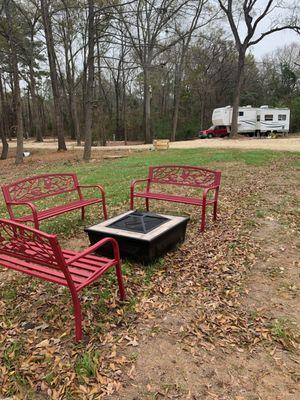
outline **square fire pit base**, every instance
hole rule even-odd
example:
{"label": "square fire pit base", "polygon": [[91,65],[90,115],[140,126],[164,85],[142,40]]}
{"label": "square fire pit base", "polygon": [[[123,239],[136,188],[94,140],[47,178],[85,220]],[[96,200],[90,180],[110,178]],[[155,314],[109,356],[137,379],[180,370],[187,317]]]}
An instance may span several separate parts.
{"label": "square fire pit base", "polygon": [[[188,217],[181,217],[157,214],[146,212],[130,211],[85,229],[89,237],[91,244],[95,244],[98,241],[106,237],[111,237],[117,240],[120,249],[121,257],[135,260],[145,264],[149,263],[158,258],[168,251],[174,248],[179,243],[184,241],[185,237],[187,223],[189,219]],[[98,252],[103,256],[112,257],[111,247],[108,245],[100,248]]]}

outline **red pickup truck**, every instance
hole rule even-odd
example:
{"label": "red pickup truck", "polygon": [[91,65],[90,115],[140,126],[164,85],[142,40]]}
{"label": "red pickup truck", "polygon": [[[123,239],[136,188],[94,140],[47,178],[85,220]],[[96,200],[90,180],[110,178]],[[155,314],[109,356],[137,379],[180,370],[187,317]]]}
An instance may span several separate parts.
{"label": "red pickup truck", "polygon": [[229,134],[227,131],[227,130],[226,126],[214,126],[214,125],[209,128],[210,129],[199,131],[199,138],[206,138],[221,137],[225,137],[229,135]]}

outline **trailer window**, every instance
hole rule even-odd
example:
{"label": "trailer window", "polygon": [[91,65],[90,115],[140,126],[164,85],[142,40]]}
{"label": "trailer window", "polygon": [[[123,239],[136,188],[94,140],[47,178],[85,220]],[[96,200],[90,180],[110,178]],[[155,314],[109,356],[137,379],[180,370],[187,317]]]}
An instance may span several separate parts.
{"label": "trailer window", "polygon": [[281,121],[285,121],[286,119],[286,115],[284,114],[279,114],[278,116],[278,120]]}
{"label": "trailer window", "polygon": [[266,114],[264,120],[267,121],[273,121],[273,115],[271,114]]}
{"label": "trailer window", "polygon": [[239,111],[238,115],[240,116],[244,116],[244,112],[243,111]]}

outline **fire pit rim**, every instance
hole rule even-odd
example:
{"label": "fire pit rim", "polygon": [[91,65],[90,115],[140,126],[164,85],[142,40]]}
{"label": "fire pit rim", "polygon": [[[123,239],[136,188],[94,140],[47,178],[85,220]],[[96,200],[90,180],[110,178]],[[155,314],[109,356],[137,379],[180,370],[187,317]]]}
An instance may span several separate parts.
{"label": "fire pit rim", "polygon": [[[124,213],[118,215],[107,220],[91,226],[85,228],[85,231],[93,231],[97,232],[100,228],[102,233],[109,235],[119,235],[120,237],[136,239],[141,239],[144,241],[150,241],[162,235],[172,227],[180,222],[189,220],[189,217],[177,216],[154,213],[158,216],[169,219],[170,220],[160,225],[147,233],[143,233],[126,230],[114,228],[110,228],[109,226],[118,220],[134,212],[136,212],[139,210],[131,210]],[[150,212],[149,212],[151,214],[155,214]]]}
{"label": "fire pit rim", "polygon": [[[108,227],[115,229],[119,229],[127,231],[146,234],[166,223],[170,221],[170,218],[162,217],[162,216],[155,213],[149,212],[137,211],[133,211],[133,212],[124,216],[109,224]],[[141,226],[136,228],[137,229],[124,226],[113,226],[116,224],[124,222],[125,226],[126,224],[125,220],[126,221],[130,216],[137,218],[137,220],[140,220]],[[152,227],[148,227],[148,230],[144,231],[141,231],[142,228],[147,229],[146,225],[147,223],[147,219],[149,218],[153,218],[155,223],[155,220],[157,220],[157,225]],[[131,222],[136,224],[139,222]],[[149,219],[148,222],[150,222]]]}

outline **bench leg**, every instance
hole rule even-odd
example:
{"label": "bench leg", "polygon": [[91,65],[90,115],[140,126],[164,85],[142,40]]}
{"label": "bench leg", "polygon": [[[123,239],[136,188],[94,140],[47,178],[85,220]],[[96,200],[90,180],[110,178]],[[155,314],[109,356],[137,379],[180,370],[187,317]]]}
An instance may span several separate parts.
{"label": "bench leg", "polygon": [[103,211],[104,219],[107,220],[108,218],[106,203],[105,198],[103,195],[102,202]]}
{"label": "bench leg", "polygon": [[116,272],[118,283],[119,288],[119,292],[120,298],[122,301],[125,300],[125,291],[123,281],[121,266],[120,261],[116,266]]}
{"label": "bench leg", "polygon": [[216,221],[217,217],[217,202],[215,202],[213,208],[213,220]]}
{"label": "bench leg", "polygon": [[146,210],[149,211],[149,200],[150,199],[146,198]]}
{"label": "bench leg", "polygon": [[82,318],[80,300],[79,302],[78,294],[75,292],[71,291],[71,293],[73,304],[74,313],[75,321],[75,340],[78,341],[82,340]]}
{"label": "bench leg", "polygon": [[130,200],[130,210],[133,210],[134,208],[134,198],[132,194],[131,193]]}
{"label": "bench leg", "polygon": [[201,223],[200,231],[203,232],[204,232],[205,228],[206,220],[206,206],[205,202],[202,206],[202,210]]}
{"label": "bench leg", "polygon": [[217,217],[218,197],[219,188],[217,188],[215,192],[214,200],[213,211],[213,219],[214,221],[218,218]]}

